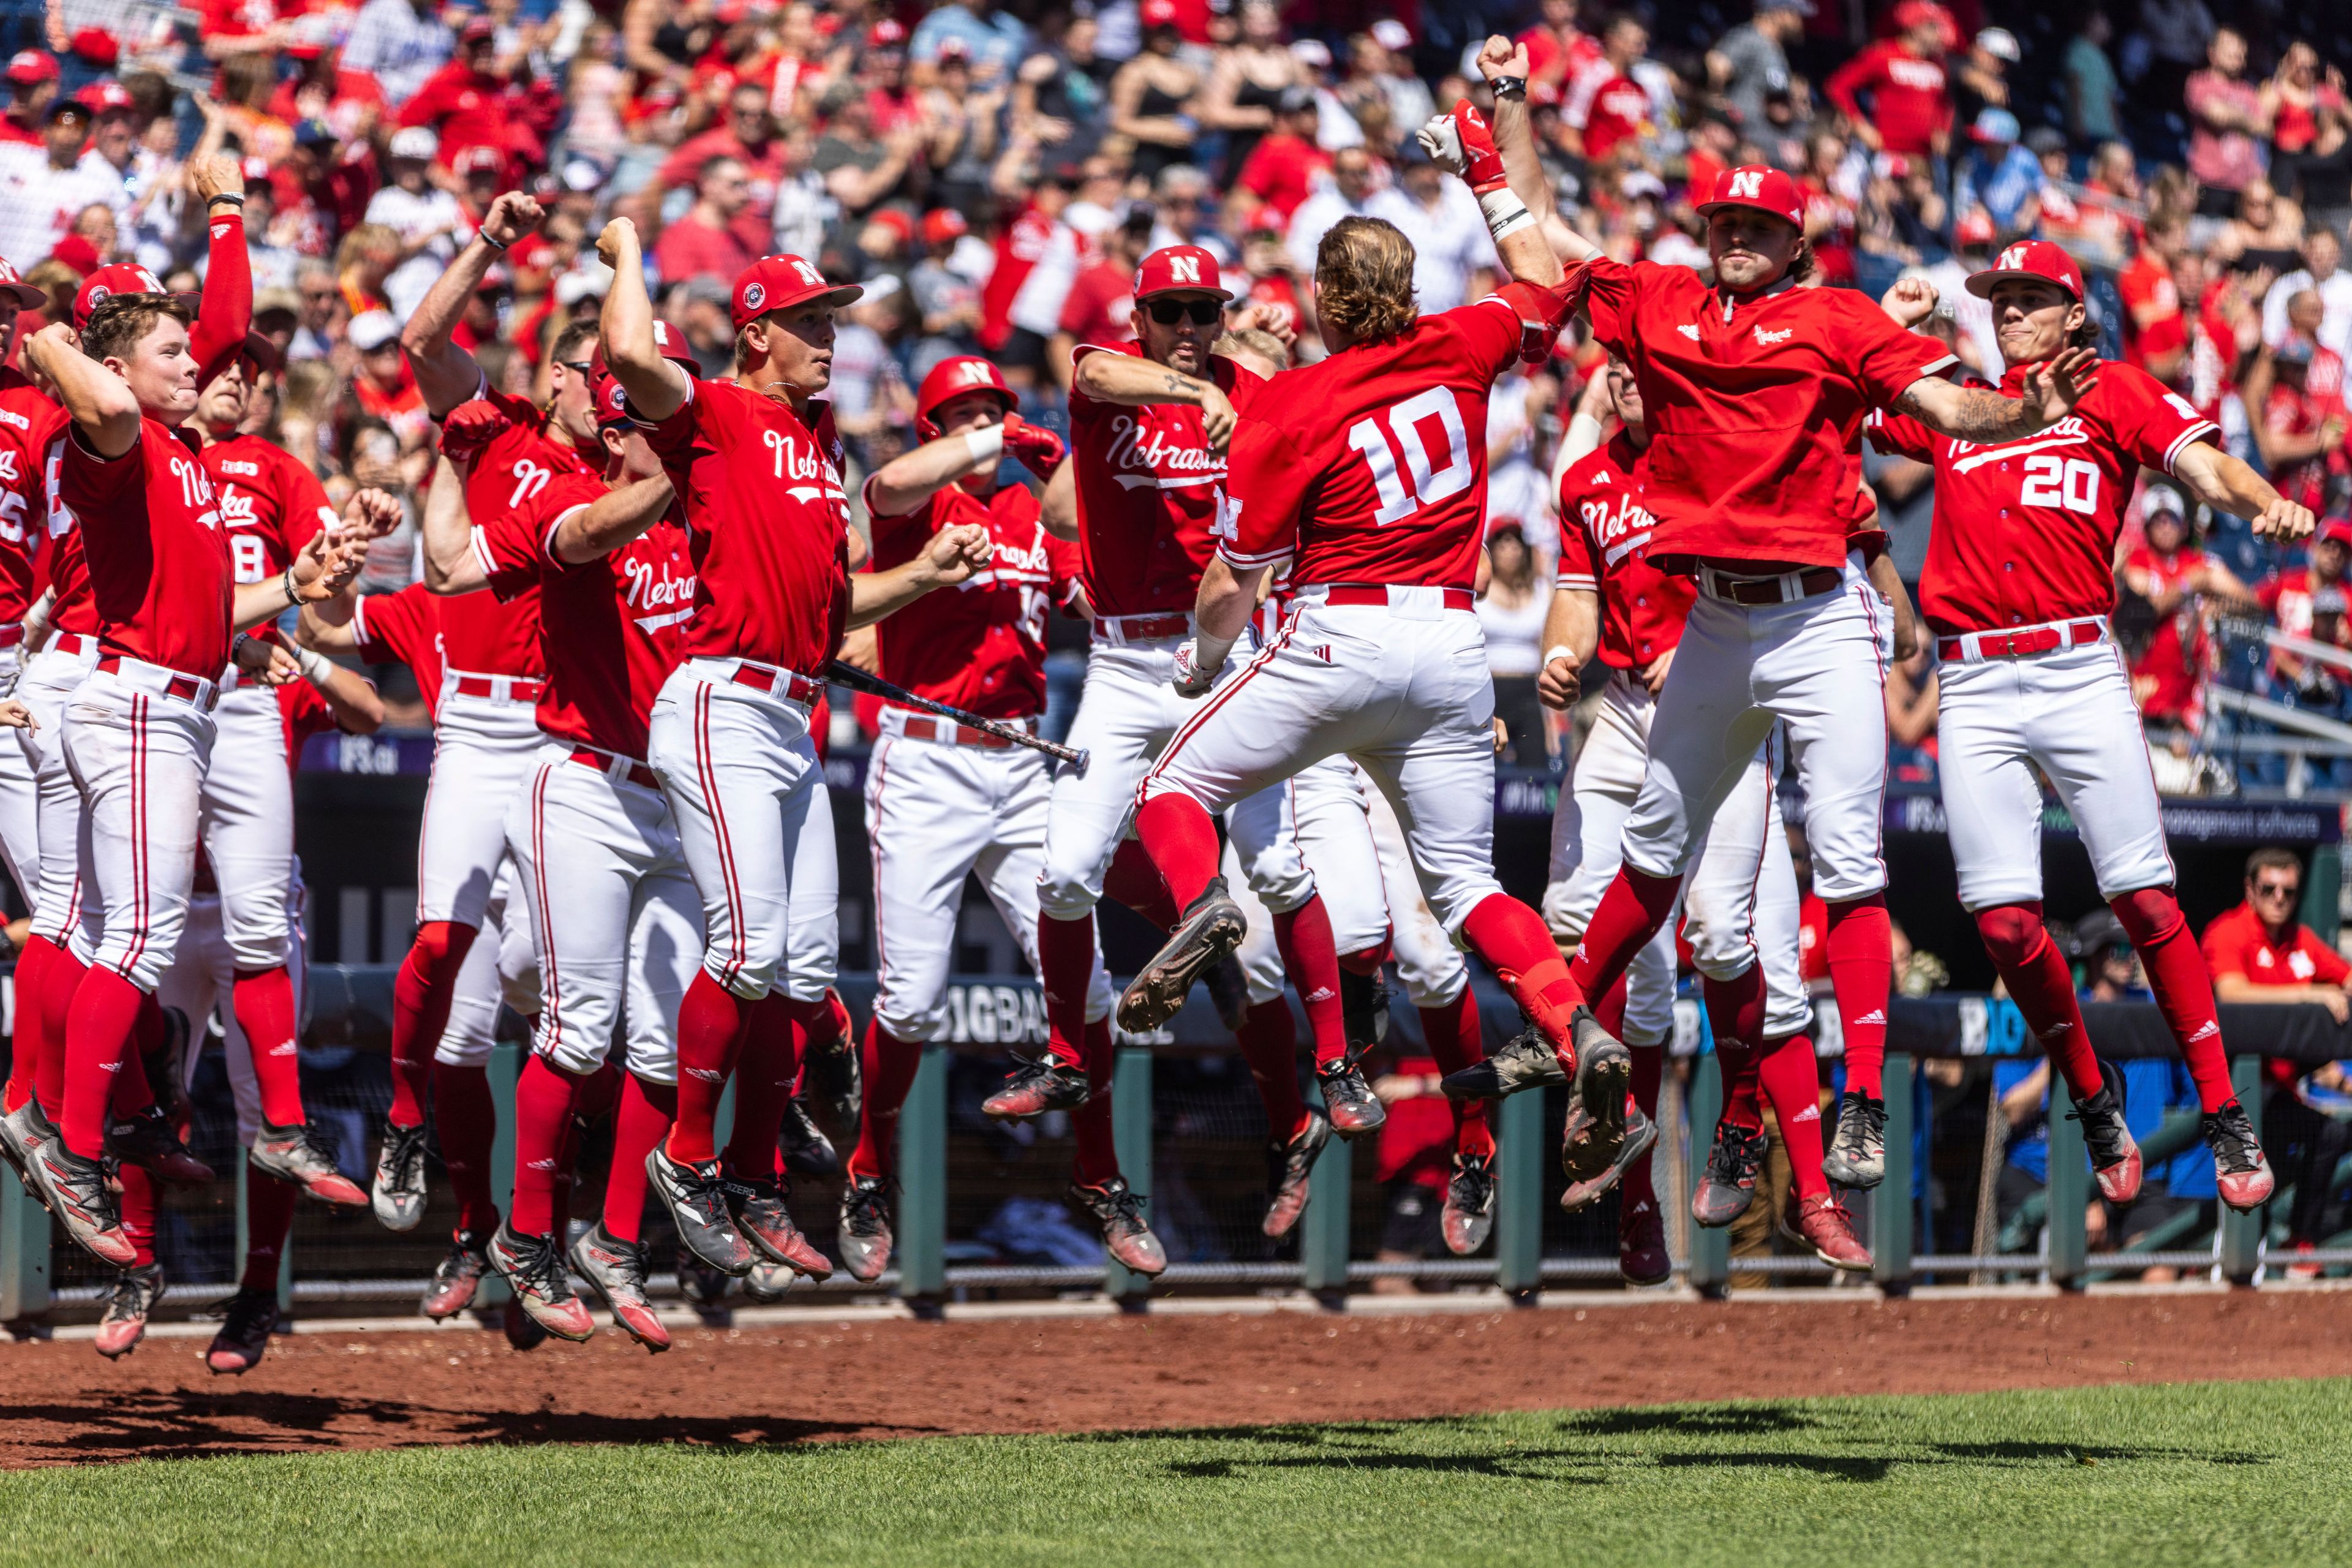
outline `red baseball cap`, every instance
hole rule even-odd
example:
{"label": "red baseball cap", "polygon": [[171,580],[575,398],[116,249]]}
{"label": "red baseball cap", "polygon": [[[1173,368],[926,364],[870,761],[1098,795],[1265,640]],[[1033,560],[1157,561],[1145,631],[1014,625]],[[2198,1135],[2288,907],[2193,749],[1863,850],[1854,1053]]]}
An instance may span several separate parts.
{"label": "red baseball cap", "polygon": [[124,87],[113,80],[97,80],[87,84],[75,94],[75,100],[89,109],[95,116],[112,112],[131,112],[136,108],[136,101]]}
{"label": "red baseball cap", "polygon": [[941,361],[928,373],[919,389],[915,421],[918,434],[928,441],[940,434],[933,416],[941,405],[973,392],[990,392],[999,396],[1006,412],[1017,406],[1017,397],[1006,384],[996,363],[978,356],[954,356]]}
{"label": "red baseball cap", "polygon": [[961,213],[954,208],[935,208],[924,216],[921,226],[921,236],[926,246],[937,247],[945,245],[969,233],[969,225]]}
{"label": "red baseball cap", "polygon": [[120,58],[120,44],[111,33],[94,26],[77,30],[71,37],[68,43],[69,49],[87,63],[110,68]]}
{"label": "red baseball cap", "polygon": [[12,299],[22,308],[46,307],[48,297],[42,289],[24,282],[16,266],[0,258],[0,295]]}
{"label": "red baseball cap", "polygon": [[2336,542],[2352,549],[2352,519],[2339,518],[2331,518],[2320,524],[2316,542]]}
{"label": "red baseball cap", "polygon": [[632,419],[625,386],[602,364],[601,358],[591,378],[592,396],[599,426],[631,423]]}
{"label": "red baseball cap", "polygon": [[1145,28],[1171,27],[1179,26],[1179,11],[1173,0],[1144,0],[1139,9],[1139,21]]}
{"label": "red baseball cap", "polygon": [[1710,199],[1696,208],[1702,218],[1723,207],[1751,207],[1769,214],[1803,228],[1803,203],[1791,178],[1783,171],[1765,166],[1743,166],[1726,170],[1717,178]]}
{"label": "red baseball cap", "polygon": [[[133,263],[117,263],[100,268],[86,279],[76,297],[73,308],[74,324],[78,330],[86,325],[93,311],[109,298],[116,294],[168,293],[163,282],[143,265]],[[193,306],[200,296],[190,293],[176,296]]]}
{"label": "red baseball cap", "polygon": [[[654,336],[657,350],[663,358],[687,368],[690,374],[700,375],[700,363],[689,346],[683,331],[662,320],[656,318],[652,324]],[[597,357],[601,364],[601,344]]]}
{"label": "red baseball cap", "polygon": [[2078,303],[2084,299],[2084,285],[2075,259],[2060,246],[2044,240],[2025,240],[2009,246],[1998,255],[1990,268],[1970,274],[1965,281],[1968,292],[1979,298],[1989,298],[1992,285],[2003,276],[2028,276],[2056,282]]}
{"label": "red baseball cap", "polygon": [[795,255],[777,255],[761,259],[737,276],[732,291],[731,321],[738,331],[760,316],[818,299],[837,309],[858,300],[865,290],[859,285],[832,285],[814,264]]}
{"label": "red baseball cap", "polygon": [[12,83],[28,85],[58,79],[60,73],[58,61],[46,51],[37,49],[20,50],[10,58],[5,72],[6,79]]}
{"label": "red baseball cap", "polygon": [[904,26],[895,19],[887,16],[873,24],[867,33],[866,42],[869,49],[894,49],[903,47],[907,43],[908,35]]}
{"label": "red baseball cap", "polygon": [[1214,255],[1200,247],[1182,245],[1164,247],[1146,255],[1139,264],[1132,294],[1137,303],[1158,294],[1179,291],[1212,294],[1228,301],[1234,296],[1223,285],[1221,265]]}

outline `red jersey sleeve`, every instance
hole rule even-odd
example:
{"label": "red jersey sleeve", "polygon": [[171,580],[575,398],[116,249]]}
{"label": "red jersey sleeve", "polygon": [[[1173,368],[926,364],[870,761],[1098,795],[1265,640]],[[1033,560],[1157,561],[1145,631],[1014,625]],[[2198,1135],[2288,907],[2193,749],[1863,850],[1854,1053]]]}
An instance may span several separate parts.
{"label": "red jersey sleeve", "polygon": [[2207,928],[2200,941],[2200,946],[2210,974],[2215,979],[2233,976],[2245,979],[2249,970],[2242,936],[2245,926],[2244,907],[2241,907],[2216,918]]}
{"label": "red jersey sleeve", "polygon": [[2306,928],[2303,931],[2305,951],[2315,965],[2315,979],[2321,984],[2339,984],[2352,974],[2352,963],[2347,963],[2343,955]]}
{"label": "red jersey sleeve", "polygon": [[1077,543],[1041,531],[1051,574],[1050,596],[1056,605],[1070,606],[1083,587],[1083,553]]}
{"label": "red jersey sleeve", "polygon": [[235,208],[208,216],[208,262],[197,318],[190,331],[190,353],[200,363],[199,385],[206,384],[226,368],[229,358],[243,348],[250,332],[253,314],[253,289],[247,237],[241,211]]}
{"label": "red jersey sleeve", "polygon": [[1620,358],[1627,357],[1633,339],[1634,314],[1650,273],[1657,270],[1656,264],[1646,262],[1624,264],[1604,257],[1592,258],[1589,267],[1590,286],[1587,300],[1587,313],[1592,327],[1594,341]]}
{"label": "red jersey sleeve", "polygon": [[1518,357],[1524,329],[1517,307],[1499,293],[1443,313],[1440,319],[1456,334],[1471,364],[1489,379],[1498,376]]}
{"label": "red jersey sleeve", "polygon": [[109,459],[90,451],[78,424],[68,421],[63,443],[64,487],[73,503],[75,514],[86,528],[95,521],[102,528],[110,521],[110,503],[133,495],[142,497],[135,525],[142,529],[147,525],[143,499],[146,473],[142,447],[149,435],[147,422],[142,420],[132,447],[118,457]]}
{"label": "red jersey sleeve", "polygon": [[1934,433],[1909,416],[1891,412],[1884,408],[1874,408],[1865,420],[1865,434],[1872,446],[1883,455],[1899,456],[1923,463],[1932,463]]}
{"label": "red jersey sleeve", "polygon": [[1572,477],[1564,476],[1560,494],[1559,555],[1557,567],[1556,587],[1598,593],[1601,585],[1601,563],[1595,554],[1591,535],[1580,519]]}
{"label": "red jersey sleeve", "polygon": [[2200,439],[2220,442],[2220,428],[2186,398],[2170,391],[2145,371],[2128,364],[2106,363],[2100,368],[2100,386],[2105,416],[2119,447],[2143,466],[2170,474],[2180,451]]}
{"label": "red jersey sleeve", "polygon": [[421,583],[394,594],[366,595],[356,600],[351,628],[362,661],[372,664],[404,662],[415,669],[420,651],[429,647],[434,634],[429,618],[430,605]]}
{"label": "red jersey sleeve", "polygon": [[490,590],[504,603],[537,586],[544,574],[567,569],[552,555],[553,534],[565,518],[593,503],[606,489],[601,482],[581,475],[564,475],[552,481],[544,491],[519,508],[499,513],[485,524],[477,524],[472,531],[472,546]]}
{"label": "red jersey sleeve", "polygon": [[707,441],[715,446],[719,434],[727,428],[733,411],[727,397],[713,395],[718,385],[697,377],[690,380],[686,401],[667,417],[646,426],[649,447],[665,459],[687,457],[698,443]]}
{"label": "red jersey sleeve", "polygon": [[1896,325],[1879,307],[1856,291],[1832,290],[1846,306],[1839,330],[1844,344],[1843,363],[1852,367],[1855,383],[1866,401],[1874,407],[1887,408],[1917,380],[1954,363],[1954,357],[1942,342]]}
{"label": "red jersey sleeve", "polygon": [[1217,515],[1211,528],[1220,554],[1234,565],[1255,569],[1297,552],[1298,518],[1311,484],[1312,469],[1286,430],[1263,420],[1244,419],[1238,423],[1228,454],[1228,479],[1216,494]]}

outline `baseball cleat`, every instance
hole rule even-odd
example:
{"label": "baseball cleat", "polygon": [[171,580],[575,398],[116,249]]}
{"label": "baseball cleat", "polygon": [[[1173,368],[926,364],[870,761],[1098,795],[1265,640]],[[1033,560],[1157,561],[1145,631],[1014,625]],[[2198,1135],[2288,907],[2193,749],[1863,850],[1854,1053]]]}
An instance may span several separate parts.
{"label": "baseball cleat", "polygon": [[1367,1050],[1385,1040],[1389,1025],[1389,992],[1377,977],[1359,974],[1342,968],[1339,985],[1345,1038],[1351,1044]]}
{"label": "baseball cleat", "polygon": [[1050,1110],[1072,1110],[1085,1104],[1092,1095],[1092,1085],[1081,1066],[1057,1061],[1050,1052],[1034,1060],[1014,1057],[1018,1065],[1003,1087],[982,1101],[984,1114],[1002,1120],[1024,1120]]}
{"label": "baseball cleat", "polygon": [[669,1159],[662,1144],[649,1151],[646,1162],[650,1184],[668,1211],[681,1241],[706,1265],[731,1277],[740,1277],[758,1255],[738,1229],[729,1205],[719,1163],[715,1159],[690,1164]]}
{"label": "baseball cleat", "polygon": [[859,1050],[855,1037],[845,1034],[836,1041],[810,1045],[803,1057],[803,1095],[835,1134],[853,1136],[859,1121],[862,1089]]}
{"label": "baseball cleat", "polygon": [[2218,1110],[2200,1116],[2200,1133],[2214,1154],[2218,1194],[2230,1207],[2243,1212],[2259,1206],[2272,1196],[2275,1184],[2271,1168],[2242,1105],[2234,1099]]}
{"label": "baseball cleat", "polygon": [[1646,1199],[1621,1209],[1619,1234],[1620,1275],[1630,1286],[1647,1287],[1666,1283],[1672,1277],[1673,1268],[1661,1212],[1654,1200]]}
{"label": "baseball cleat", "polygon": [[205,1364],[216,1375],[243,1374],[262,1361],[271,1335],[278,1323],[280,1313],[276,1289],[242,1289],[207,1310],[207,1315],[222,1316],[224,1322],[206,1351]]}
{"label": "baseball cleat", "polygon": [[1730,1225],[1747,1211],[1752,1202],[1759,1172],[1769,1149],[1769,1140],[1761,1129],[1744,1129],[1721,1120],[1717,1126],[1704,1174],[1695,1188],[1690,1206],[1693,1221],[1704,1228],[1719,1228]]}
{"label": "baseball cleat", "polygon": [[422,1219],[426,1201],[426,1130],[423,1124],[404,1128],[386,1119],[371,1186],[370,1204],[378,1221],[391,1231],[404,1233],[414,1229]]}
{"label": "baseball cleat", "polygon": [[265,1121],[259,1125],[247,1155],[252,1166],[267,1173],[298,1184],[311,1195],[330,1203],[357,1206],[370,1204],[369,1195],[339,1172],[332,1153],[321,1140],[316,1125],[306,1121],[279,1128]]}
{"label": "baseball cleat", "polygon": [[1457,1256],[1472,1256],[1484,1246],[1492,1230],[1496,1195],[1492,1154],[1465,1154],[1457,1152],[1442,1209],[1442,1231],[1447,1249]]}
{"label": "baseball cleat", "polygon": [[29,1097],[16,1110],[0,1116],[0,1154],[16,1172],[24,1189],[46,1208],[48,1203],[46,1192],[35,1171],[36,1156],[40,1145],[58,1136],[56,1129],[40,1109],[37,1099]]}
{"label": "baseball cleat", "polygon": [[1276,1239],[1289,1233],[1302,1215],[1309,1195],[1309,1179],[1313,1165],[1332,1134],[1328,1121],[1310,1107],[1307,1109],[1305,1125],[1288,1141],[1269,1143],[1266,1148],[1268,1205],[1262,1226],[1263,1235]]}
{"label": "baseball cleat", "polygon": [[[730,1277],[709,1268],[681,1245],[677,1252],[677,1277],[681,1296],[699,1312],[708,1314],[720,1311],[730,1283]],[[761,1265],[754,1263],[755,1271]]]}
{"label": "baseball cleat", "polygon": [[163,1297],[167,1284],[159,1262],[122,1271],[110,1288],[93,1342],[99,1353],[113,1361],[132,1352],[144,1335],[152,1308]]}
{"label": "baseball cleat", "polygon": [[763,1258],[754,1264],[743,1280],[745,1295],[750,1300],[761,1305],[770,1305],[783,1300],[792,1285],[802,1276],[788,1266]]}
{"label": "baseball cleat", "polygon": [[201,1184],[213,1181],[215,1173],[209,1166],[191,1153],[162,1106],[151,1105],[125,1119],[110,1119],[106,1136],[107,1152],[119,1163],[139,1165],[158,1180],[177,1184]]}
{"label": "baseball cleat", "polygon": [[1133,1035],[1157,1028],[1179,1011],[1194,982],[1209,968],[1238,947],[1246,931],[1246,920],[1239,905],[1230,898],[1223,878],[1214,878],[1185,910],[1174,932],[1122,994],[1117,1015],[1119,1026]]}
{"label": "baseball cleat", "polygon": [[881,1276],[888,1264],[893,1240],[890,1226],[888,1178],[854,1174],[844,1192],[837,1243],[846,1271],[856,1280],[871,1283]]}
{"label": "baseball cleat", "polygon": [[586,1341],[593,1332],[593,1316],[571,1288],[562,1258],[551,1236],[520,1236],[509,1223],[500,1225],[486,1249],[491,1265],[505,1279],[526,1313],[551,1335],[574,1342]]}
{"label": "baseball cleat", "polygon": [[1577,1052],[1578,1066],[1564,1123],[1561,1165],[1570,1183],[1570,1192],[1581,1194],[1585,1203],[1614,1184],[1625,1165],[1655,1141],[1655,1128],[1633,1102],[1630,1090],[1632,1061],[1629,1049],[1593,1025],[1597,1041]]}
{"label": "baseball cleat", "polygon": [[2127,1204],[2135,1199],[2142,1185],[2143,1163],[2140,1152],[2128,1129],[2114,1085],[2114,1076],[2104,1061],[2100,1065],[2104,1081],[2099,1091],[2082,1100],[2067,1119],[2081,1123],[2092,1166],[2102,1195],[2110,1203]]}
{"label": "baseball cleat", "polygon": [[1246,971],[1236,953],[1229,953],[1203,972],[1202,983],[1227,1032],[1237,1036],[1245,1022],[1250,1004]]}
{"label": "baseball cleat", "polygon": [[669,1330],[659,1321],[646,1297],[646,1263],[643,1245],[616,1239],[599,1223],[575,1239],[567,1252],[571,1266],[606,1303],[615,1323],[649,1352],[657,1353],[671,1347]]}
{"label": "baseball cleat", "polygon": [[1885,1111],[1883,1099],[1849,1089],[1843,1097],[1835,1134],[1822,1164],[1825,1176],[1835,1184],[1853,1190],[1867,1190],[1876,1187],[1884,1178]]}
{"label": "baseball cleat", "polygon": [[730,1177],[725,1178],[726,1199],[739,1234],[771,1259],[815,1279],[829,1278],[833,1265],[799,1232],[787,1209],[783,1187],[776,1181]]}
{"label": "baseball cleat", "polygon": [[129,1268],[137,1261],[134,1245],[121,1226],[119,1212],[101,1162],[75,1154],[59,1136],[41,1144],[33,1167],[48,1200],[47,1205],[72,1239],[102,1262]]}
{"label": "baseball cleat", "polygon": [[1168,1267],[1164,1248],[1143,1218],[1143,1197],[1133,1193],[1122,1177],[1114,1177],[1098,1186],[1072,1183],[1068,1195],[1089,1210],[1100,1226],[1107,1249],[1115,1260],[1134,1273],[1155,1277]]}
{"label": "baseball cleat", "polygon": [[435,1269],[419,1305],[424,1315],[436,1321],[456,1315],[472,1303],[480,1282],[491,1268],[487,1253],[488,1237],[476,1231],[460,1230],[454,1233],[451,1247]]}
{"label": "baseball cleat", "polygon": [[1826,1192],[1809,1199],[1801,1199],[1792,1188],[1779,1219],[1780,1229],[1790,1239],[1811,1247],[1820,1260],[1839,1270],[1867,1271],[1873,1267],[1872,1256],[1855,1238],[1849,1212],[1838,1203],[1833,1193]]}
{"label": "baseball cleat", "polygon": [[1360,1046],[1350,1045],[1343,1055],[1329,1061],[1317,1061],[1314,1070],[1333,1132],[1349,1141],[1379,1130],[1387,1120],[1386,1109],[1372,1091],[1360,1067]]}
{"label": "baseball cleat", "polygon": [[518,1300],[509,1300],[501,1309],[500,1327],[510,1347],[520,1352],[536,1350],[550,1338],[549,1331],[529,1313]]}
{"label": "baseball cleat", "polygon": [[1567,1086],[1569,1080],[1549,1039],[1535,1026],[1531,1025],[1481,1060],[1446,1076],[1441,1084],[1448,1098],[1457,1100],[1500,1099],[1527,1090]]}
{"label": "baseball cleat", "polygon": [[796,1097],[787,1101],[780,1128],[780,1149],[786,1169],[819,1179],[838,1175],[841,1168],[841,1159],[832,1142],[815,1123],[804,1100]]}

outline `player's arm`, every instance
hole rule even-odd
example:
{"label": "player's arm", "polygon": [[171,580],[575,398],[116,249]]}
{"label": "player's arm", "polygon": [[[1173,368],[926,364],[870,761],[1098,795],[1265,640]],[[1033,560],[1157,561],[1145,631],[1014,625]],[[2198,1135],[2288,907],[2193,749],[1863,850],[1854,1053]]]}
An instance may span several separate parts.
{"label": "player's arm", "polygon": [[2212,984],[2217,1001],[2236,1004],[2259,1005],[2316,1004],[2326,1007],[2335,1020],[2341,1025],[2352,1015],[2344,985],[2332,984],[2264,984],[2252,982],[2242,974],[2217,974]]}
{"label": "player's arm", "polygon": [[233,627],[239,632],[275,619],[288,609],[329,599],[341,594],[356,578],[365,563],[365,542],[358,539],[330,540],[323,531],[314,535],[295,561],[275,578],[236,586],[233,605]]}
{"label": "player's arm", "polygon": [[354,671],[345,668],[308,647],[297,647],[293,655],[303,677],[327,703],[339,727],[346,732],[363,735],[374,733],[385,722],[386,711],[374,685]]}
{"label": "player's arm", "polygon": [[2089,388],[2089,377],[2098,363],[2095,351],[2078,347],[2027,372],[2022,397],[2011,397],[1990,388],[1960,386],[1933,374],[1919,377],[1895,398],[1895,408],[1948,438],[1987,445],[2001,444],[2032,436],[2064,418]]}
{"label": "player's arm", "polygon": [[2175,457],[2171,470],[2201,503],[2251,521],[2254,534],[2293,542],[2309,537],[2316,525],[2311,510],[2287,500],[2251,467],[2209,442],[2192,441]]}
{"label": "player's arm", "polygon": [[1181,374],[1168,366],[1131,354],[1097,352],[1079,358],[1074,374],[1073,389],[1096,401],[1129,406],[1171,404],[1191,405],[1202,408],[1204,435],[1212,450],[1223,451],[1230,441],[1236,415],[1223,392],[1213,382]]}
{"label": "player's arm", "polygon": [[466,474],[470,466],[446,455],[436,467],[426,498],[422,524],[424,578],[428,591],[437,595],[455,595],[479,591],[487,586],[487,576],[473,545],[471,525],[465,500]]}
{"label": "player's arm", "polygon": [[1175,686],[1183,696],[1198,696],[1207,692],[1248,625],[1261,599],[1261,590],[1270,565],[1237,566],[1220,553],[1210,558],[1196,595],[1194,637],[1178,650]]}
{"label": "player's arm", "polygon": [[1555,589],[1543,630],[1544,661],[1538,679],[1538,696],[1547,707],[1565,710],[1580,696],[1580,671],[1591,659],[1598,646],[1601,622],[1600,597],[1596,588],[1562,584]]}
{"label": "player's arm", "polygon": [[579,565],[604,557],[645,533],[668,510],[675,494],[667,476],[658,475],[625,485],[565,515],[555,529],[551,547],[552,556],[566,565]]}
{"label": "player's arm", "polygon": [[356,597],[349,592],[301,607],[295,636],[299,646],[330,655],[357,654],[360,641],[353,628]]}
{"label": "player's arm", "polygon": [[[1489,37],[1477,59],[1481,74],[1496,91],[1491,145],[1497,156],[1507,192],[1536,220],[1538,230],[1559,258],[1573,266],[1603,254],[1601,247],[1571,227],[1558,212],[1553,195],[1537,153],[1525,89],[1529,62],[1526,47],[1500,36]],[[1473,179],[1474,190],[1492,175]],[[1487,206],[1486,195],[1481,195],[1482,208]],[[1496,216],[1489,211],[1490,229]]]}
{"label": "player's arm", "polygon": [[507,192],[495,199],[473,237],[435,281],[404,329],[399,342],[430,414],[437,418],[477,395],[482,385],[482,372],[472,355],[451,341],[454,331],[489,268],[509,247],[533,230],[542,217],[539,203],[521,192]]}
{"label": "player's arm", "polygon": [[851,576],[851,604],[846,627],[853,630],[876,623],[937,588],[963,582],[989,563],[993,548],[987,530],[977,525],[957,525],[939,531],[912,560],[885,571],[856,574]]}
{"label": "player's arm", "polygon": [[1920,646],[1921,624],[1915,606],[1891,555],[1882,551],[1871,563],[1867,572],[1874,585],[1891,608],[1894,618],[1894,657],[1898,660],[1907,660],[1915,655]]}
{"label": "player's arm", "polygon": [[191,329],[191,352],[209,375],[226,353],[243,346],[252,328],[253,297],[248,242],[241,216],[245,190],[241,163],[236,158],[217,154],[198,161],[190,172],[191,182],[205,208],[207,224],[207,267],[197,317]]}
{"label": "player's arm", "polygon": [[142,411],[126,379],[82,353],[78,334],[65,322],[46,326],[25,344],[23,357],[28,368],[55,385],[58,401],[75,423],[79,438],[100,458],[112,460],[128,453],[138,444]]}
{"label": "player's arm", "polygon": [[1066,462],[1055,472],[1045,487],[1041,500],[1041,522],[1047,532],[1056,539],[1074,543],[1079,540],[1076,501],[1075,465]]}
{"label": "player's arm", "polygon": [[661,354],[654,334],[652,304],[645,285],[641,244],[634,220],[621,216],[608,224],[597,240],[597,254],[615,272],[605,300],[600,327],[602,345],[608,367],[625,390],[631,405],[640,418],[657,423],[676,413],[690,396],[693,384],[682,369],[668,363]]}
{"label": "player's arm", "polygon": [[864,497],[876,518],[903,518],[913,514],[940,490],[972,474],[992,472],[1008,454],[1050,480],[1065,456],[1060,439],[1050,431],[1007,412],[1002,423],[930,440],[885,464],[867,479]]}

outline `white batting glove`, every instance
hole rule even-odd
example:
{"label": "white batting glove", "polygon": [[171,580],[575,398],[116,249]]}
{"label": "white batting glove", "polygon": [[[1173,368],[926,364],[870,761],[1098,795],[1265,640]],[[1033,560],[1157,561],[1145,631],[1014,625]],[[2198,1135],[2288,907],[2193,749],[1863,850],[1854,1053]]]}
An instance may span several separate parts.
{"label": "white batting glove", "polygon": [[1222,658],[1213,668],[1202,665],[1196,640],[1188,638],[1175,652],[1172,685],[1179,695],[1189,700],[1205,695],[1213,687],[1225,666]]}
{"label": "white batting glove", "polygon": [[1438,168],[1456,177],[1465,177],[1470,159],[1463,145],[1455,120],[1451,112],[1442,112],[1430,119],[1415,134],[1415,139]]}

